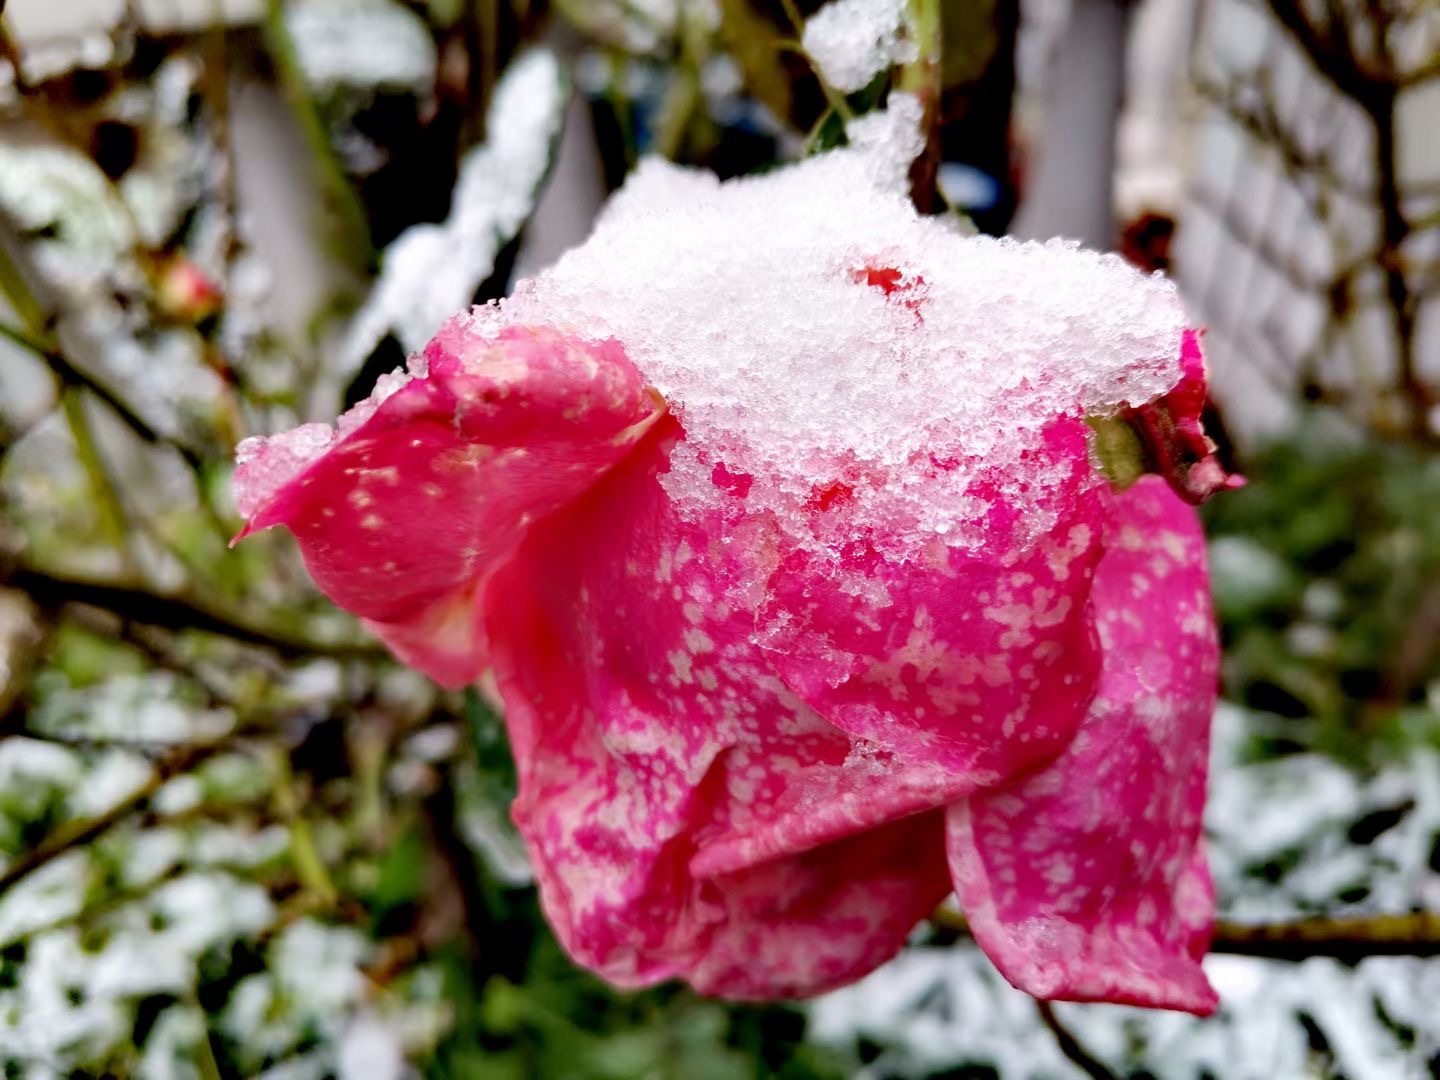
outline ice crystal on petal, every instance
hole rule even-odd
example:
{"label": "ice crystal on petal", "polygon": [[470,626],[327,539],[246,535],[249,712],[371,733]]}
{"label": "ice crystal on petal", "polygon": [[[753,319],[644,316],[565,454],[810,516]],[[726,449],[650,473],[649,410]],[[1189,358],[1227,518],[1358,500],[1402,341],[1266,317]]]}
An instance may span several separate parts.
{"label": "ice crystal on petal", "polygon": [[237,485],[234,493],[237,511],[244,517],[249,517],[277,491],[299,474],[311,462],[322,456],[334,439],[334,430],[327,423],[309,423],[273,436],[247,438],[238,445],[236,452],[237,465],[242,466],[260,462],[262,469],[248,473],[248,483]]}
{"label": "ice crystal on petal", "polygon": [[325,423],[309,423],[275,435],[251,437],[241,441],[236,450],[237,471],[234,492],[237,510],[244,517],[250,517],[282,488],[302,473],[306,467],[323,456],[335,442],[359,428],[389,398],[409,383],[413,377],[424,377],[426,361],[420,356],[411,361],[411,371],[398,370],[380,376],[370,397],[358,403],[339,418],[334,428]]}

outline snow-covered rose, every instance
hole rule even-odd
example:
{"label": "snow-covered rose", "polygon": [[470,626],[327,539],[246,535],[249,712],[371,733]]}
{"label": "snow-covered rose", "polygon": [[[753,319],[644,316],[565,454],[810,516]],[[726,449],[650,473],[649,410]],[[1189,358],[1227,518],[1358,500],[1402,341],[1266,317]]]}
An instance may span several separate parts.
{"label": "snow-covered rose", "polygon": [[1200,969],[1214,910],[1199,830],[1217,654],[1201,534],[1192,508],[1154,475],[1116,492],[1095,464],[1089,421],[1126,418],[1191,497],[1223,484],[1197,424],[1204,380],[1197,343],[1170,284],[1074,247],[968,239],[914,213],[903,193],[904,125],[877,119],[854,133],[856,145],[759,178],[730,182],[647,162],[609,207],[591,240],[503,303],[456,317],[411,364],[331,429],[317,424],[243,446],[235,490],[250,531],[283,524],[295,534],[316,582],[410,663],[452,687],[493,673],[520,772],[514,817],[531,851],[547,916],[574,959],[620,986],[682,978],[706,993],[749,999],[812,994],[860,977],[897,951],[910,930],[954,889],[978,940],[1008,978],[1034,995],[1210,1011],[1216,1000]]}

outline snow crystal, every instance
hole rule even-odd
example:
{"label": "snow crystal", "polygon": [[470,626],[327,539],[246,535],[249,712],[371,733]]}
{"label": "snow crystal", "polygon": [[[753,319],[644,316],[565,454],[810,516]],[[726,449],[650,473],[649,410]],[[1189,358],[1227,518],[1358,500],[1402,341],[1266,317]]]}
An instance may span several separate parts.
{"label": "snow crystal", "polygon": [[[472,312],[467,330],[488,339],[508,325],[545,325],[589,339],[615,338],[680,418],[687,433],[663,481],[681,513],[766,512],[800,544],[834,552],[867,531],[899,557],[911,557],[938,536],[953,545],[975,545],[989,506],[1004,501],[1039,533],[1046,529],[1044,499],[1064,479],[1025,461],[1055,417],[1091,415],[1153,400],[1175,386],[1185,315],[1171,283],[1061,240],[1042,244],[967,237],[914,211],[906,193],[905,167],[917,148],[918,101],[894,94],[890,111],[852,126],[853,145],[765,175],[722,183],[711,174],[646,159],[604,211],[591,239],[504,301]],[[733,490],[736,476],[748,477],[743,501]]]}
{"label": "snow crystal", "polygon": [[[1227,917],[1248,920],[1287,917],[1299,909],[1331,912],[1429,909],[1440,903],[1440,877],[1429,866],[1430,851],[1440,833],[1440,754],[1423,747],[1413,748],[1402,765],[1389,765],[1367,778],[1318,753],[1294,754],[1237,768],[1224,763],[1239,759],[1256,731],[1264,728],[1264,718],[1223,702],[1216,712],[1213,733],[1215,763],[1206,814],[1212,868]],[[1346,834],[1351,825],[1402,810],[1397,821],[1365,843],[1354,843]],[[1359,902],[1346,894],[1359,883],[1365,886]]]}
{"label": "snow crystal", "polygon": [[[83,944],[79,927],[68,925],[32,937],[18,983],[0,989],[0,1047],[23,1058],[77,1060],[77,1056],[124,1039],[130,1027],[130,1012],[121,999],[153,993],[180,995],[193,991],[196,958],[205,950],[272,925],[277,912],[263,887],[223,874],[187,875],[162,885],[143,900],[117,909],[101,945]],[[58,920],[73,917],[86,897],[91,872],[84,852],[77,851],[21,883],[4,901],[28,907],[23,919],[4,919],[8,941]],[[70,866],[68,888],[53,895],[41,894],[36,882],[47,875],[53,880],[64,866]],[[166,928],[154,931],[157,915]]]}
{"label": "snow crystal", "polygon": [[342,1022],[347,1009],[361,998],[365,989],[365,979],[359,968],[367,956],[369,947],[362,935],[350,928],[327,926],[309,919],[303,919],[288,927],[277,936],[271,958],[273,972],[282,988],[302,997],[305,1010],[318,1017],[329,1017],[331,1023]]}
{"label": "snow crystal", "polygon": [[[83,907],[90,880],[89,863],[85,852],[73,851],[40,868],[21,880],[0,899],[0,948],[52,925],[74,917]],[[4,1024],[0,1024],[0,1045],[3,1045]]]}
{"label": "snow crystal", "polygon": [[88,766],[84,783],[76,786],[70,793],[67,803],[68,812],[75,818],[87,818],[105,813],[139,790],[151,776],[151,768],[144,756],[131,752],[112,748],[103,752]]}
{"label": "snow crystal", "polygon": [[433,85],[437,62],[435,44],[423,19],[396,2],[341,3],[312,1],[306,4],[287,7],[285,21],[307,82],[317,89],[327,90],[341,85],[410,87],[420,91]]}
{"label": "snow crystal", "polygon": [[870,83],[877,74],[894,64],[913,61],[917,54],[915,43],[903,35],[906,0],[832,0],[806,22],[802,38],[803,48],[820,69],[820,74],[830,86],[847,93],[858,91]]}
{"label": "snow crystal", "polygon": [[82,765],[77,755],[68,748],[39,740],[22,737],[9,737],[0,742],[0,788],[11,792],[22,782],[41,783],[68,787],[77,783],[82,772]]}
{"label": "snow crystal", "polygon": [[330,425],[322,423],[309,423],[273,436],[245,438],[236,448],[236,464],[241,466],[263,458],[265,468],[263,476],[253,476],[245,487],[235,489],[236,509],[242,517],[250,517],[277,492],[315,460],[323,455],[336,435]]}
{"label": "snow crystal", "polygon": [[[182,682],[171,672],[153,671],[142,675],[120,674],[92,687],[57,689],[35,708],[32,723],[35,730],[49,735],[94,740],[117,739],[151,743],[173,743],[204,736],[214,737],[228,730],[234,720],[227,710],[199,709],[186,698]],[[92,801],[100,796],[88,791],[84,797]]]}
{"label": "snow crystal", "polygon": [[406,1067],[402,1048],[398,1034],[394,1028],[371,1010],[361,1010],[349,1023],[342,1034],[337,1054],[337,1073],[340,1080],[398,1080],[410,1074]]}
{"label": "snow crystal", "polygon": [[38,143],[29,146],[7,141],[0,159],[0,204],[21,230],[48,234],[30,250],[40,273],[66,290],[81,293],[93,290],[110,274],[137,239],[126,206],[114,194],[104,174],[87,156],[75,149]]}
{"label": "snow crystal", "polygon": [[380,279],[348,330],[339,361],[343,371],[355,371],[387,333],[392,330],[407,350],[419,350],[451,314],[470,303],[478,287],[492,274],[497,253],[515,235],[529,215],[547,170],[564,115],[568,89],[554,53],[536,48],[513,61],[498,84],[487,117],[487,142],[471,150],[462,162],[449,218],[441,224],[424,223],[407,228],[386,250]]}

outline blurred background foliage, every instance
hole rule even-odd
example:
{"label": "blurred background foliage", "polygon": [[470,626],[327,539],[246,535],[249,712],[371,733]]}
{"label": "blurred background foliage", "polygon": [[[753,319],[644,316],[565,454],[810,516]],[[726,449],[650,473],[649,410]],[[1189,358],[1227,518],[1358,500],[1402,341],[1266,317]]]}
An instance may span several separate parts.
{"label": "blurred background foliage", "polygon": [[[0,28],[0,747],[0,1067],[6,1077],[558,1077],[1411,1076],[1440,1069],[1436,961],[1215,958],[1226,1009],[1212,1022],[1085,1005],[1042,1010],[1009,989],[952,926],[921,927],[905,956],[860,985],[807,1006],[740,1007],[673,989],[619,995],[571,966],[545,928],[507,807],[515,786],[502,726],[480,692],[444,693],[396,664],[313,591],[287,536],[267,533],[235,549],[227,477],[239,438],[333,415],[424,341],[439,314],[497,296],[583,236],[596,206],[645,152],[739,176],[840,142],[844,117],[876,106],[897,73],[846,97],[821,83],[797,39],[816,2],[749,0],[268,0],[156,0],[114,5],[12,3]],[[1235,919],[1440,909],[1440,460],[1424,425],[1377,425],[1314,393],[1285,433],[1225,446],[1251,484],[1205,508],[1226,658],[1209,829],[1224,910]],[[912,176],[918,206],[999,233],[1035,192],[1038,93],[1020,78],[1026,50],[1094,25],[1095,3],[945,2],[930,146]],[[1119,205],[1111,242],[1147,268],[1167,265],[1176,204]],[[1362,40],[1367,6],[1339,4],[1312,28],[1327,42]],[[1115,149],[1088,145],[1080,165],[1110,181]],[[1245,5],[1278,21],[1305,7]]]}
{"label": "blurred background foliage", "polygon": [[1429,448],[1360,438],[1314,418],[1296,438],[1246,458],[1248,488],[1206,507],[1215,593],[1225,648],[1223,679],[1227,696],[1273,719],[1254,749],[1256,754],[1277,754],[1312,748],[1356,764],[1401,759],[1417,744],[1440,748],[1440,686],[1435,683],[1440,636],[1440,461]]}

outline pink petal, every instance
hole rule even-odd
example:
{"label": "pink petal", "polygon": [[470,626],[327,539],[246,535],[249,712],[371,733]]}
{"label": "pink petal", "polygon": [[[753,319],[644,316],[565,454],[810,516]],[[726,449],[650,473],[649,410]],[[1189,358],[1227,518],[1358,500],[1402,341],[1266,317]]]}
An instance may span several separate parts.
{"label": "pink petal", "polygon": [[1140,437],[1150,470],[1166,478],[1176,493],[1188,502],[1198,505],[1217,492],[1242,487],[1245,482],[1242,476],[1227,474],[1216,453],[1216,444],[1205,434],[1202,417],[1207,398],[1206,378],[1199,331],[1187,329],[1183,335],[1180,362],[1182,377],[1176,387],[1160,398],[1143,406],[1126,410],[1126,420]]}
{"label": "pink petal", "polygon": [[1037,997],[1129,1003],[1209,1014],[1218,1003],[1200,968],[1214,914],[1213,892],[1200,845],[1208,733],[1215,695],[1218,652],[1210,606],[1203,539],[1195,515],[1157,477],[1147,477],[1124,494],[1111,496],[1105,555],[1095,575],[1094,597],[1105,664],[1098,694],[1076,739],[1056,762],[1018,785],[976,796],[950,809],[949,857],[958,894],[979,943],[1011,982]]}
{"label": "pink petal", "polygon": [[462,319],[454,322],[427,349],[428,372],[407,382],[393,377],[341,421],[338,434],[314,424],[245,448],[235,479],[237,503],[249,519],[243,534],[282,524],[295,534],[313,579],[333,601],[359,615],[401,658],[450,686],[476,678],[484,662],[475,597],[486,576],[512,551],[532,522],[575,498],[623,457],[663,409],[616,343],[588,344],[550,331],[511,329],[492,342],[468,336]]}
{"label": "pink petal", "polygon": [[[923,560],[897,563],[861,550],[839,575],[801,551],[785,556],[770,584],[771,598],[762,616],[762,640],[778,673],[801,699],[850,734],[870,741],[907,761],[932,764],[986,785],[1001,782],[1056,755],[1073,735],[1094,692],[1099,670],[1087,603],[1094,566],[1100,555],[1100,494],[1089,465],[1082,422],[1062,419],[1050,429],[1047,466],[1063,477],[1051,505],[1040,508],[1053,522],[1037,540],[1027,532],[1034,523],[1008,518],[1001,489],[1008,477],[995,477],[981,495],[995,506],[984,545],[971,549],[934,542]],[[868,588],[856,590],[851,579],[859,570]]]}
{"label": "pink petal", "polygon": [[619,985],[638,986],[677,976],[711,993],[748,998],[812,994],[857,977],[898,951],[907,932],[948,892],[938,814],[907,816],[939,807],[973,787],[968,777],[895,765],[884,752],[859,745],[796,698],[769,669],[767,654],[753,643],[755,590],[765,571],[767,539],[721,546],[704,525],[680,521],[658,479],[680,430],[669,419],[593,489],[534,529],[513,561],[493,576],[486,598],[488,636],[521,780],[514,814],[536,865],[545,910],[562,943],[576,960]]}
{"label": "pink petal", "polygon": [[916,924],[930,914],[951,889],[943,858],[944,815],[937,811],[899,820],[802,854],[699,882],[700,903],[717,903],[725,913],[702,955],[685,977],[698,991],[715,996],[754,1000],[808,996],[856,981],[893,956]]}

